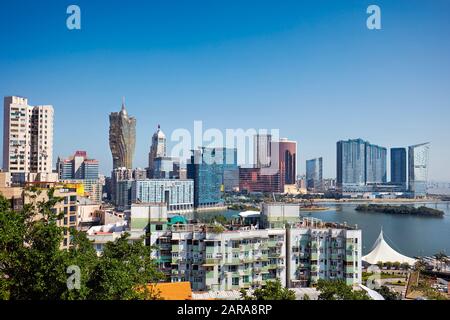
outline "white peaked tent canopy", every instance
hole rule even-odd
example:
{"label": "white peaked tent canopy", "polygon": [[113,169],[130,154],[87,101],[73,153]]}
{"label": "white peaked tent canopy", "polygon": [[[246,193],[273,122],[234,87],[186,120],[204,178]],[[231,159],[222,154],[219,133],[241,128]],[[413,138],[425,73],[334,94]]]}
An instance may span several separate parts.
{"label": "white peaked tent canopy", "polygon": [[384,239],[383,235],[383,231],[381,230],[380,234],[375,243],[370,253],[362,257],[362,260],[368,263],[373,265],[378,263],[379,261],[384,262],[394,262],[407,263],[412,266],[416,261],[416,260],[403,255],[399,253],[389,246],[389,245]]}

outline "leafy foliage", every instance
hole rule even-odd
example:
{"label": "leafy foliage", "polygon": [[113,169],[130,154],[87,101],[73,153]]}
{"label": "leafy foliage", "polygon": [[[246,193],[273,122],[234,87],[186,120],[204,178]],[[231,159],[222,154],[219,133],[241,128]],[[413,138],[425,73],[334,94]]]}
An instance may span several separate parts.
{"label": "leafy foliage", "polygon": [[368,300],[370,299],[365,291],[361,290],[353,290],[353,288],[345,283],[343,280],[327,280],[319,279],[316,288],[320,293],[318,299],[321,300]]}
{"label": "leafy foliage", "polygon": [[272,281],[267,281],[264,287],[255,289],[250,295],[248,291],[244,290],[246,289],[241,289],[241,296],[243,300],[295,300],[295,295],[294,291],[283,287],[280,280],[277,279]]}
{"label": "leafy foliage", "polygon": [[437,217],[441,217],[445,214],[443,211],[423,206],[416,208],[412,206],[400,205],[373,204],[372,204],[364,204],[356,207],[356,211],[374,212],[378,212],[392,214],[399,214],[429,216]]}
{"label": "leafy foliage", "polygon": [[[19,212],[11,210],[9,201],[0,195],[0,298],[16,300],[101,299],[130,299],[159,298],[155,295],[148,295],[142,290],[136,290],[145,286],[149,283],[158,281],[162,276],[157,270],[150,257],[151,248],[144,245],[143,241],[129,242],[127,233],[116,241],[106,245],[103,256],[98,257],[91,243],[84,233],[70,230],[72,238],[72,247],[67,250],[61,250],[60,246],[65,228],[58,226],[57,221],[63,217],[55,212],[54,207],[62,199],[54,196],[54,190],[50,189],[47,194],[46,200],[38,200],[41,191],[30,189],[29,197],[32,201]],[[70,266],[78,266],[80,270],[80,289],[69,290],[67,283],[69,275],[66,269]]]}

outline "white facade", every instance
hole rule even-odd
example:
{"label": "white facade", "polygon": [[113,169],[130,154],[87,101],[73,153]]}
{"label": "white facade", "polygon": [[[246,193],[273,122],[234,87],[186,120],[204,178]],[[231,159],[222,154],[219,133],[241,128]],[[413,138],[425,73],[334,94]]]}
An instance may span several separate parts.
{"label": "white facade", "polygon": [[51,105],[32,106],[28,105],[28,99],[21,97],[12,96],[4,98],[4,126],[3,149],[3,169],[12,173],[52,173],[53,146],[53,123],[54,111]]}
{"label": "white facade", "polygon": [[345,281],[347,285],[356,285],[361,283],[362,272],[361,253],[361,230],[356,230],[340,229],[324,227],[303,227],[297,228],[293,227],[288,229],[289,247],[287,252],[288,256],[288,278],[290,287],[303,287],[310,286],[315,283],[320,279],[340,279]]}

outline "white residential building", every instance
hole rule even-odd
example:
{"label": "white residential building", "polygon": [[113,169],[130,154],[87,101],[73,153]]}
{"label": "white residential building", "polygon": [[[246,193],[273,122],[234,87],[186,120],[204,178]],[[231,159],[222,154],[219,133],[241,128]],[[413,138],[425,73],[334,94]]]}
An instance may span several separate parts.
{"label": "white residential building", "polygon": [[52,173],[53,143],[53,123],[54,111],[51,105],[29,106],[27,98],[14,96],[4,97],[4,125],[3,148],[3,170],[14,174],[23,172],[24,176],[29,173]]}

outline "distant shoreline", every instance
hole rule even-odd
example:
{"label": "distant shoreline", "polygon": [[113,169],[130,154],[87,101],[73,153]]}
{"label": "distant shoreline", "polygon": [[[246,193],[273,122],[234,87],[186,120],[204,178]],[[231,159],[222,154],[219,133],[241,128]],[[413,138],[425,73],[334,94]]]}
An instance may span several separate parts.
{"label": "distant shoreline", "polygon": [[329,202],[330,203],[409,203],[413,204],[417,203],[418,204],[423,203],[427,204],[432,203],[450,203],[450,201],[445,201],[437,199],[411,199],[406,198],[402,199],[338,199],[340,200],[332,199],[314,199],[313,201],[316,203],[325,203]]}

